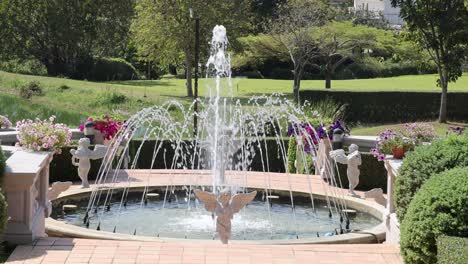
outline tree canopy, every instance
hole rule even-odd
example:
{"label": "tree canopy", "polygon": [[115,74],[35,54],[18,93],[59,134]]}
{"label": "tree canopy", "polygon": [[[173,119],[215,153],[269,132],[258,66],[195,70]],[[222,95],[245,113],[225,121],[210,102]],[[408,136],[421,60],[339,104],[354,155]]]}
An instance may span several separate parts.
{"label": "tree canopy", "polygon": [[439,122],[447,122],[447,97],[448,83],[456,81],[462,74],[462,64],[466,58],[468,52],[467,48],[468,32],[468,8],[466,0],[392,0],[392,5],[400,7],[400,14],[407,24],[408,29],[413,38],[417,40],[427,50],[437,66],[439,75],[438,84],[442,88]]}
{"label": "tree canopy", "polygon": [[43,0],[39,1],[33,0],[2,0],[0,4],[0,53],[4,56],[33,57],[42,63],[47,69],[49,75],[61,75],[76,78],[86,78],[86,73],[95,56],[110,56],[119,53],[127,43],[128,30],[133,14],[133,0]]}
{"label": "tree canopy", "polygon": [[[194,18],[200,18],[200,42],[201,46],[200,51],[207,52],[212,29],[216,24],[221,24],[228,28],[228,36],[234,48],[236,39],[243,32],[248,32],[251,26],[250,19],[250,6],[248,0],[221,0],[217,1],[201,0],[194,0],[190,1],[180,0],[162,0],[158,1],[148,0],[137,0],[136,13],[137,15],[132,27],[137,47],[140,55],[148,60],[155,61],[163,63],[184,64],[186,72],[187,86],[187,96],[192,96],[192,69],[194,65],[194,47],[195,41]],[[190,9],[192,9],[193,17],[190,17]]]}

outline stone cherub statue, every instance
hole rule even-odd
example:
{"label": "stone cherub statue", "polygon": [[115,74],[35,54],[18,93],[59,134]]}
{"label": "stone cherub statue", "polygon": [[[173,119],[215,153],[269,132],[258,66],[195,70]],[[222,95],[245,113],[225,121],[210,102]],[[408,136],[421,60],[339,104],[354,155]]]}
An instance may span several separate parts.
{"label": "stone cherub statue", "polygon": [[79,141],[79,145],[77,149],[69,150],[72,155],[72,164],[78,167],[78,175],[82,181],[81,188],[89,188],[88,178],[88,174],[91,167],[90,159],[100,159],[104,157],[107,151],[107,147],[103,145],[96,145],[93,151],[89,149],[90,143],[90,138],[81,138]]}
{"label": "stone cherub statue", "polygon": [[330,151],[330,157],[339,163],[347,164],[347,175],[349,183],[349,195],[356,197],[360,197],[354,192],[354,188],[358,185],[359,181],[360,170],[359,167],[362,164],[361,155],[359,151],[359,147],[355,144],[351,144],[349,147],[349,153],[350,154],[346,155],[344,150],[341,149]]}
{"label": "stone cherub statue", "polygon": [[217,195],[216,194],[203,191],[199,190],[194,190],[195,194],[198,199],[203,202],[206,210],[213,213],[214,216],[216,216],[216,230],[218,233],[223,244],[227,244],[231,234],[231,221],[234,214],[238,212],[246,205],[252,201],[255,197],[257,192],[255,191],[245,194],[238,194],[234,195],[231,200],[231,193],[228,189],[221,192]]}

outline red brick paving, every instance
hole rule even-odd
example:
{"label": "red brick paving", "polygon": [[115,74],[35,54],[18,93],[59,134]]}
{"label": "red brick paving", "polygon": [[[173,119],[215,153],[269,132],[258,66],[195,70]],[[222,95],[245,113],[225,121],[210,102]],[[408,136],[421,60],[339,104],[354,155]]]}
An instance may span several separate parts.
{"label": "red brick paving", "polygon": [[270,245],[248,244],[232,244],[228,245],[216,244],[205,244],[201,242],[150,242],[128,241],[100,240],[61,238],[45,238],[39,240],[33,245],[18,246],[8,260],[6,264],[23,264],[42,263],[46,264],[65,263],[69,264],[76,263],[97,263],[101,264],[112,263],[138,263],[175,264],[179,263],[190,264],[252,264],[256,263],[275,264],[287,264],[312,263],[322,264],[329,263],[350,264],[355,263],[368,264],[399,264],[403,262],[399,254],[399,247],[395,245],[381,244],[358,244],[298,245]]}
{"label": "red brick paving", "polygon": [[[51,238],[39,239],[34,245],[25,245],[17,247],[6,263],[11,264],[23,264],[42,263],[46,264],[65,263],[97,263],[101,264],[122,263],[155,263],[162,264],[166,263],[207,264],[230,264],[237,263],[246,264],[263,263],[267,264],[330,263],[350,264],[355,263],[367,263],[398,264],[403,263],[399,253],[399,247],[395,245],[381,244],[348,244],[282,245],[240,244],[231,244],[227,245],[199,242],[184,242],[166,241],[150,242],[59,238]],[[326,184],[321,181],[319,176],[295,175],[289,179],[285,174],[273,173],[249,172],[248,177],[243,173],[227,172],[227,179],[228,183],[257,188],[264,188],[269,185],[275,189],[308,192],[312,189],[314,193],[324,194],[328,192],[339,196],[346,195],[346,190],[335,188],[325,188]],[[129,180],[131,187],[151,185],[157,186],[190,184],[195,185],[210,185],[211,177],[207,171],[200,171],[196,173],[192,171],[146,170],[120,171],[116,183],[111,185],[118,187],[126,186]],[[67,193],[73,193],[77,187],[73,186]]]}

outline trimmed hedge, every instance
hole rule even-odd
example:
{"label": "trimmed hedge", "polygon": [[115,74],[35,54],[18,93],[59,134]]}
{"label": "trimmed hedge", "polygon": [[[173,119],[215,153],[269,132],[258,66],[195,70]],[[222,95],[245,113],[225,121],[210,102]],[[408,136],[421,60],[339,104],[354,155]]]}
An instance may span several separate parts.
{"label": "trimmed hedge", "polygon": [[[262,153],[268,153],[268,165],[264,156],[262,161],[258,146],[255,146],[256,154],[249,168],[253,171],[263,171],[263,166],[265,166],[265,171],[276,172],[285,172],[285,167],[282,158],[281,151],[278,146],[276,140],[272,139],[266,139],[266,145],[262,142]],[[70,146],[62,149],[62,154],[55,154],[53,161],[51,162],[49,180],[50,182],[61,181],[80,181],[76,166],[72,165],[70,150],[78,148],[76,146]],[[162,148],[158,153],[153,165],[152,169],[163,169],[170,168],[175,153],[170,141],[168,140],[163,142]],[[135,163],[135,169],[150,169],[152,160],[153,153],[156,141],[146,141],[143,145],[138,159]],[[89,180],[94,180],[98,175],[101,164],[101,160],[91,160],[91,169],[89,173]],[[133,158],[141,145],[141,141],[131,141],[129,148],[130,157]],[[183,153],[194,153],[189,147],[186,147]],[[192,168],[191,164],[186,164],[186,168]],[[287,148],[287,142],[283,141],[285,148]],[[185,143],[188,146],[189,141]],[[236,154],[234,158],[237,159]],[[133,160],[129,162],[132,164]]]}
{"label": "trimmed hedge", "polygon": [[[70,152],[71,149],[75,149],[79,146],[69,146],[62,148],[62,154],[55,154],[49,168],[49,182],[64,181],[80,181],[78,174],[77,167],[72,164],[72,156]],[[101,160],[91,160],[91,168],[88,176],[89,180],[93,180],[97,177],[99,169],[101,165]]]}
{"label": "trimmed hedge", "polygon": [[[406,122],[433,119],[438,117],[440,102],[440,93],[426,92],[355,92],[335,91],[313,90],[300,91],[300,97],[302,102],[307,101],[314,103],[330,98],[337,103],[347,105],[345,120],[349,122],[373,123],[394,122]],[[453,120],[468,121],[468,93],[448,93],[448,100],[447,109],[449,119]]]}
{"label": "trimmed hedge", "polygon": [[[359,184],[357,185],[356,190],[366,191],[370,190],[374,188],[381,188],[386,194],[387,186],[387,172],[384,166],[384,163],[379,161],[370,153],[365,152],[361,152],[361,156],[362,162],[360,167],[359,165],[360,173],[359,180]],[[347,176],[347,165],[338,163],[339,179],[338,177],[338,173],[334,173],[338,184],[340,179],[343,188],[348,188],[349,182]]]}
{"label": "trimmed hedge", "polygon": [[424,184],[415,196],[410,205],[407,213],[401,224],[401,241],[400,243],[402,255],[406,263],[419,264],[428,263],[436,263],[437,259],[437,246],[436,241],[439,236],[443,235],[468,237],[468,167],[462,167],[450,170],[434,176]]}
{"label": "trimmed hedge", "polygon": [[[360,182],[356,190],[369,190],[373,188],[382,188],[385,192],[387,183],[387,174],[382,162],[377,161],[370,153],[362,152],[362,159]],[[262,152],[265,153],[268,148],[268,168],[265,156],[263,159],[263,164],[258,146],[255,146],[256,154],[250,166],[250,170],[255,171],[263,171],[265,165],[265,171],[276,172],[282,173],[286,172],[280,150],[275,139],[267,139],[266,146],[262,142]],[[59,181],[79,181],[77,167],[72,164],[70,150],[78,146],[71,146],[63,149],[61,154],[55,154],[54,158],[50,166],[50,182]],[[136,162],[135,169],[150,169],[153,152],[156,141],[148,141],[143,144],[139,158]],[[165,141],[162,148],[154,162],[153,169],[165,169],[164,155],[168,168],[174,156],[174,152],[170,141]],[[89,180],[93,180],[97,177],[101,164],[101,160],[92,160],[89,176]],[[346,165],[338,165],[343,186],[346,189],[348,185],[346,170]],[[129,148],[130,157],[133,158],[140,146],[141,141],[131,141]],[[291,173],[297,172],[294,166],[296,148],[294,146],[294,155],[287,149],[288,155],[288,167],[295,169]],[[314,164],[308,159],[310,173],[314,173]],[[285,147],[288,148],[289,142],[284,139],[283,143]],[[189,153],[193,151],[188,148],[184,150]],[[191,164],[187,164],[187,168],[191,168]],[[166,149],[165,155],[163,150]]]}
{"label": "trimmed hedge", "polygon": [[468,263],[468,238],[457,237],[453,237],[442,235],[437,238],[437,264],[464,264]]}
{"label": "trimmed hedge", "polygon": [[414,151],[407,154],[399,171],[399,175],[396,179],[394,192],[396,212],[399,220],[404,220],[406,211],[414,195],[424,183],[435,174],[457,167],[463,167],[468,166],[468,135],[453,135],[443,139],[433,141],[431,145],[416,147]]}

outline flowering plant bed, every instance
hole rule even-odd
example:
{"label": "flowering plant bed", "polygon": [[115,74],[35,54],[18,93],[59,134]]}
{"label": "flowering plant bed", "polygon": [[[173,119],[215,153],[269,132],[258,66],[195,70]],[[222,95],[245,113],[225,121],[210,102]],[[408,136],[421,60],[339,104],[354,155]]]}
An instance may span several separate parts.
{"label": "flowering plant bed", "polygon": [[109,116],[106,116],[102,119],[90,117],[84,122],[79,126],[80,131],[84,131],[85,125],[85,123],[89,121],[93,122],[94,128],[102,134],[105,140],[111,140],[117,132],[118,132],[122,125],[122,122],[111,120]]}
{"label": "flowering plant bed", "polygon": [[429,142],[436,138],[436,133],[434,128],[435,127],[430,124],[426,123],[407,123],[403,125],[403,130],[400,132],[407,138],[409,138],[413,139],[416,144],[420,144],[423,142]]}
{"label": "flowering plant bed", "polygon": [[457,135],[462,135],[464,132],[464,128],[459,126],[450,126],[447,131],[446,134],[447,136],[452,133],[453,133]]}
{"label": "flowering plant bed", "polygon": [[7,129],[11,128],[12,124],[11,122],[6,116],[0,115],[0,129]]}
{"label": "flowering plant bed", "polygon": [[413,150],[415,145],[415,140],[412,138],[405,137],[404,133],[401,131],[395,133],[395,132],[390,129],[381,132],[375,148],[370,151],[379,161],[383,161],[385,158],[385,154],[393,154],[395,158],[400,159],[404,157],[406,151]]}
{"label": "flowering plant bed", "polygon": [[319,140],[327,138],[331,140],[333,137],[333,131],[336,129],[341,129],[345,135],[350,135],[350,130],[348,126],[345,126],[342,120],[338,119],[332,123],[327,127],[323,125],[319,125],[315,129],[313,125],[305,123],[297,123],[292,125],[289,129],[287,134],[289,137],[294,136],[298,137],[302,137],[304,146],[304,151],[310,155],[312,148],[311,144],[314,144],[316,147],[319,143]]}
{"label": "flowering plant bed", "polygon": [[61,152],[61,148],[71,144],[72,131],[65,125],[60,123],[54,123],[55,116],[51,116],[48,120],[42,120],[38,119],[34,120],[24,120],[17,122],[16,129],[18,133],[17,137],[18,141],[17,145],[29,150],[38,151],[54,151]]}

